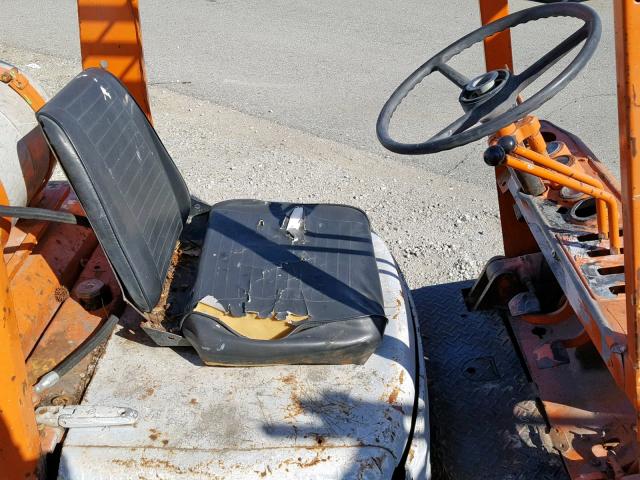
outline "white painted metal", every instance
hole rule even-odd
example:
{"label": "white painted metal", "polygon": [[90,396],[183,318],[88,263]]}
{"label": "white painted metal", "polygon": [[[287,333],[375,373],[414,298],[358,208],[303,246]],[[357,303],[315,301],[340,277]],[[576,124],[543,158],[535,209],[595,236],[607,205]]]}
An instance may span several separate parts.
{"label": "white painted metal", "polygon": [[374,240],[389,321],[382,344],[365,365],[314,366],[271,366],[247,368],[221,368],[204,366],[195,353],[188,349],[175,350],[155,347],[140,330],[124,326],[111,338],[86,393],[83,404],[128,406],[137,410],[141,416],[135,426],[75,429],[69,431],[62,450],[59,478],[64,479],[224,479],[267,478],[288,479],[341,478],[390,478],[405,451],[418,396],[416,431],[407,459],[408,477],[428,479],[428,427],[424,370],[416,369],[416,358],[423,360],[414,318],[408,314],[407,299],[394,262],[383,242],[376,236]]}
{"label": "white painted metal", "polygon": [[[0,181],[6,192],[11,205],[24,206],[28,204],[29,197],[42,182],[49,169],[50,153],[44,137],[39,131],[33,110],[22,98],[7,85],[0,82],[0,166]],[[0,61],[0,66],[8,69],[12,66]]]}

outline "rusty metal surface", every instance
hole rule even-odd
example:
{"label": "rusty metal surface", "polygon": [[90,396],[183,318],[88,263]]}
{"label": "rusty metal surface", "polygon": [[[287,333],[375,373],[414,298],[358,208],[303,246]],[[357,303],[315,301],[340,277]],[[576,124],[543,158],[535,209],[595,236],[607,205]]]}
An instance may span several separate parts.
{"label": "rusty metal surface", "polygon": [[[76,286],[85,280],[96,278],[108,285],[112,295],[112,301],[100,308],[90,312],[79,304],[75,295],[75,288],[71,289],[70,296],[63,302],[41,337],[35,350],[28,358],[27,365],[29,376],[29,381],[33,384],[43,375],[52,369],[77,348],[89,337],[114,308],[121,298],[119,287],[101,248],[96,248],[75,283]],[[78,386],[65,393],[73,400],[79,401],[82,392],[80,386],[86,382],[77,381]],[[63,394],[62,392],[53,390],[47,394],[49,398]]]}
{"label": "rusty metal surface", "polygon": [[[609,255],[608,241],[598,239],[595,216],[581,221],[574,221],[570,215],[571,209],[581,198],[567,199],[561,197],[559,190],[550,186],[544,196],[536,197],[521,194],[517,178],[513,174],[504,180],[516,198],[519,209],[535,236],[548,264],[555,274],[572,308],[576,312],[618,384],[624,388],[624,366],[623,357],[626,353],[626,330],[624,325],[625,297],[619,273],[622,263],[622,255]],[[543,132],[547,138],[553,138],[564,142],[574,155],[573,161],[587,173],[601,180],[607,190],[616,198],[620,197],[617,183],[612,175],[602,166],[588,149],[570,135],[548,123],[543,122]]]}
{"label": "rusty metal surface", "polygon": [[[106,471],[114,479],[151,476],[162,478],[253,478],[263,476],[275,478],[389,478],[407,451],[407,462],[413,465],[409,478],[427,478],[428,438],[424,392],[416,392],[416,386],[422,383],[417,377],[415,326],[408,310],[395,264],[380,240],[374,239],[389,322],[382,345],[364,365],[271,366],[248,368],[205,367],[192,350],[155,347],[143,332],[136,327],[137,317],[112,337],[82,403],[89,404],[116,404],[134,408],[141,413],[137,426],[105,429],[77,429],[69,432],[62,450],[60,478],[93,478]],[[422,440],[407,446],[407,440],[412,427]],[[420,421],[413,421],[417,398],[421,400]]]}
{"label": "rusty metal surface", "polygon": [[44,236],[10,281],[11,288],[16,302],[16,314],[24,352],[29,355],[42,333],[60,306],[69,296],[69,292],[81,270],[81,264],[87,261],[97,246],[95,235],[90,229],[74,225],[57,224],[48,226]]}
{"label": "rusty metal surface", "polygon": [[550,433],[555,447],[561,454],[572,478],[607,479],[610,466],[607,460],[608,452],[614,452],[619,463],[627,467],[639,455],[635,442],[635,415],[633,406],[616,384],[595,348],[590,343],[576,348],[563,348],[567,360],[549,367],[549,363],[540,363],[552,351],[543,347],[561,343],[564,339],[581,334],[582,325],[573,315],[558,324],[535,327],[522,320],[512,318],[511,323],[544,406],[546,417],[551,425]]}
{"label": "rusty metal surface", "polygon": [[[610,253],[609,241],[599,238],[595,210],[578,218],[575,211],[585,196],[563,194],[559,184],[546,181],[547,191],[538,197],[523,194],[519,178],[509,170],[499,178],[500,185],[507,187],[514,197],[519,213],[532,232],[569,305],[576,314],[567,316],[567,307],[554,311],[547,318],[539,313],[531,317],[513,321],[513,328],[531,375],[538,387],[555,448],[560,451],[572,478],[591,479],[619,478],[637,468],[637,454],[633,382],[628,381],[635,376],[629,354],[626,315],[626,293],[624,255]],[[565,160],[571,167],[597,179],[619,205],[621,197],[619,184],[580,140],[547,122],[542,123],[545,140],[563,142],[570,151]],[[618,223],[609,229],[618,231],[625,241]],[[533,320],[534,326],[525,320]]]}
{"label": "rusty metal surface", "polygon": [[626,387],[628,394],[633,400],[640,416],[640,242],[640,152],[638,145],[640,134],[640,50],[640,2],[632,0],[615,0],[614,4],[616,51],[618,112],[620,143],[620,161],[624,210],[624,228],[627,236],[625,258],[625,281],[627,289],[626,329],[628,334],[629,361],[633,367],[627,370]]}
{"label": "rusty metal surface", "polygon": [[[31,221],[18,221],[11,230],[3,254],[9,277],[8,283],[15,305],[14,311],[21,344],[11,350],[20,353],[26,365],[27,384],[32,385],[41,376],[53,368],[88,338],[94,330],[120,300],[119,286],[91,230],[71,225],[63,225]],[[66,404],[79,402],[93,369],[99,350],[83,360],[41,397],[33,397],[34,402],[44,404]],[[91,312],[86,311],[74,298],[74,286],[80,282],[94,277],[109,285],[112,295],[111,301],[102,308]],[[40,195],[37,205],[42,208],[59,209],[82,215],[83,211],[67,184],[62,182],[51,182]],[[61,437],[59,429],[41,428],[39,434],[43,452],[52,451]],[[28,405],[32,405],[30,397]],[[31,397],[30,388],[27,392]]]}
{"label": "rusty metal surface", "polygon": [[[3,253],[3,257],[7,267],[8,277],[11,279],[19,267],[33,250],[49,225],[49,222],[39,222],[31,220],[19,220],[11,229],[8,240],[4,247]],[[60,208],[70,193],[70,186],[65,182],[50,182],[44,189],[40,198],[33,206],[40,208],[52,209],[56,210]]]}

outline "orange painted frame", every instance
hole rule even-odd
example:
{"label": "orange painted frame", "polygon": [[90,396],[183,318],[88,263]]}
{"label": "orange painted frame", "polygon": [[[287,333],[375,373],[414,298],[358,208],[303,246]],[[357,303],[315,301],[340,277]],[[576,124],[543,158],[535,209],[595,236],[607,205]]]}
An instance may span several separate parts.
{"label": "orange painted frame", "polygon": [[[40,435],[35,420],[32,399],[32,390],[29,384],[18,329],[5,263],[0,260],[0,393],[0,462],[2,473],[10,478],[36,479],[42,472],[41,467],[42,459]],[[151,116],[147,90],[138,7],[138,0],[78,0],[78,14],[83,68],[98,67],[106,68],[123,81],[150,120]],[[0,245],[3,249],[12,223],[0,218]],[[0,184],[0,204],[8,204],[8,200]],[[40,104],[29,103],[32,107],[39,108]]]}
{"label": "orange painted frame", "polygon": [[82,62],[83,69],[94,67],[105,68],[116,76],[123,82],[151,122],[151,111],[148,97],[139,13],[138,0],[77,0]]}
{"label": "orange painted frame", "polygon": [[[41,455],[39,434],[33,410],[31,385],[27,382],[27,373],[10,289],[4,260],[0,259],[0,431],[0,464],[5,478],[37,479],[40,469]],[[3,250],[11,223],[3,218],[0,227],[2,232],[0,246]],[[9,203],[4,189],[0,184],[0,204],[5,205]]]}
{"label": "orange painted frame", "polygon": [[[626,310],[627,336],[627,346],[631,360],[631,368],[626,369],[625,391],[634,402],[640,425],[640,0],[614,0],[615,36],[616,43],[617,93],[623,216],[625,277],[627,306]],[[508,66],[513,69],[511,42],[509,32],[501,32],[485,41],[485,58],[487,70]],[[509,256],[523,248],[521,241],[514,243],[507,238],[509,232],[516,228],[510,216],[510,204],[508,194],[498,191],[505,253]],[[486,24],[508,14],[508,0],[479,0],[482,24]],[[636,434],[640,441],[640,428]]]}
{"label": "orange painted frame", "polygon": [[[620,149],[620,160],[623,208],[624,254],[626,292],[627,334],[627,345],[632,367],[625,370],[627,394],[634,402],[637,414],[640,415],[640,224],[640,153],[639,149],[640,129],[640,3],[636,0],[614,0],[616,47],[617,84]],[[636,433],[640,440],[640,432]]]}
{"label": "orange painted frame", "polygon": [[[509,191],[503,191],[498,187],[497,192],[504,252],[507,257],[514,257],[539,251],[538,246],[526,223],[519,222],[515,215],[514,208],[514,201]],[[508,67],[513,72],[513,63],[510,31],[506,30],[487,38],[484,42],[485,63],[487,71]],[[508,0],[479,0],[481,23],[485,25],[509,14]],[[496,180],[502,176],[506,167],[502,166],[495,169]]]}

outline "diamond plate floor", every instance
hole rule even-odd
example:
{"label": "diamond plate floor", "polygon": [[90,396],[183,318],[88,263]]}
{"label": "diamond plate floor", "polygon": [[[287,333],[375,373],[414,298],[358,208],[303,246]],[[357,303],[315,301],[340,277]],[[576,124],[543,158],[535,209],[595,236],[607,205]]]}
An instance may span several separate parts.
{"label": "diamond plate floor", "polygon": [[546,424],[536,405],[535,386],[530,383],[500,315],[494,311],[480,312],[468,312],[464,304],[461,291],[472,286],[472,282],[460,282],[420,288],[412,292],[418,312],[427,365],[432,441],[432,464],[434,480],[499,479],[537,479],[544,480],[568,478],[561,460],[551,445],[546,429]]}

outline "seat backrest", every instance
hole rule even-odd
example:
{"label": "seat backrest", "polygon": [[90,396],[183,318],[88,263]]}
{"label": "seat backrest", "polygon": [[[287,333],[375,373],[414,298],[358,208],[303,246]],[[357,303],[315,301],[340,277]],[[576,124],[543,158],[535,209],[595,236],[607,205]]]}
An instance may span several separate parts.
{"label": "seat backrest", "polygon": [[48,141],[86,213],[88,219],[125,292],[126,298],[142,312],[149,312],[159,300],[174,248],[190,211],[190,197],[186,184],[152,126],[133,98],[116,77],[101,69],[89,69],[75,77],[37,113],[37,118]]}

